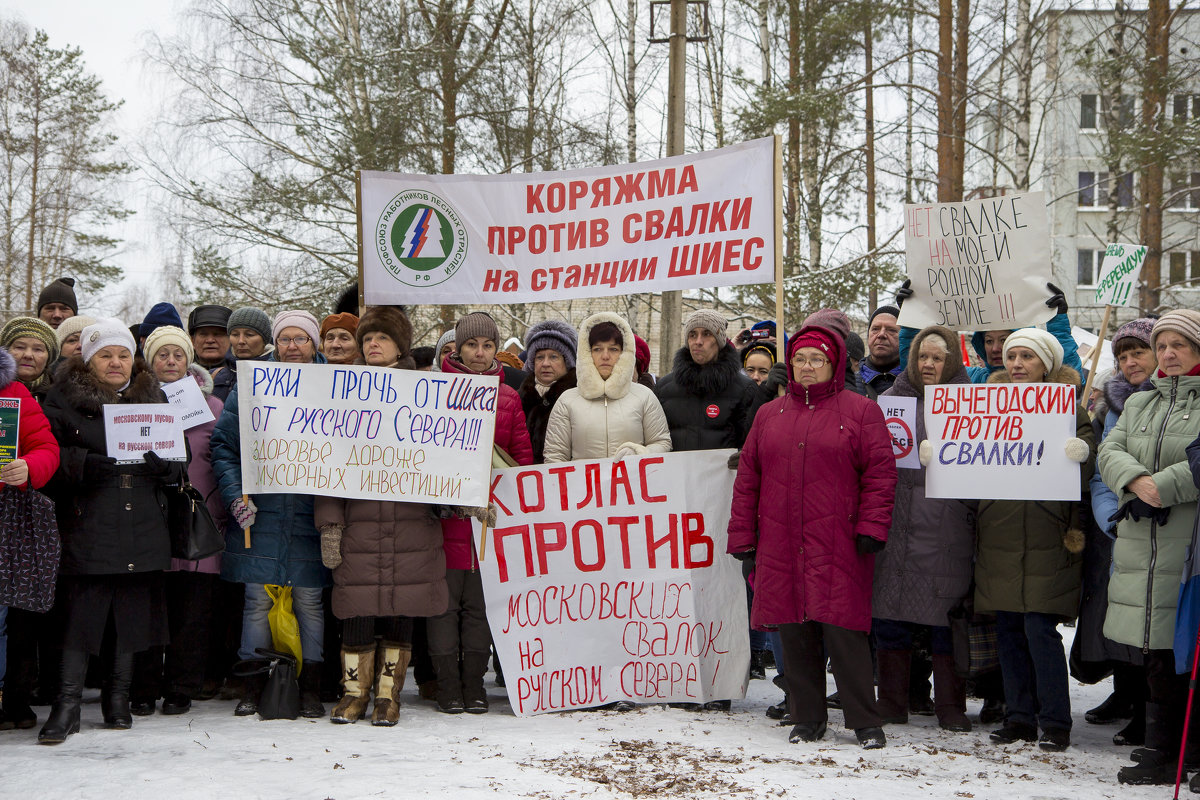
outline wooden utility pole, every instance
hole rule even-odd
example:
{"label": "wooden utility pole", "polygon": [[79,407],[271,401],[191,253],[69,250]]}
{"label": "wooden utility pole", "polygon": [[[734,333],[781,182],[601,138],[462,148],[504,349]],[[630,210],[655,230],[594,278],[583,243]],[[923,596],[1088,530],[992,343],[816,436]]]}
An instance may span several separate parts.
{"label": "wooden utility pole", "polygon": [[869,17],[866,25],[864,42],[865,50],[865,125],[866,131],[865,152],[866,184],[866,243],[868,254],[868,268],[870,276],[869,309],[873,311],[878,306],[878,294],[875,253],[876,247],[876,189],[873,87],[873,26]]}
{"label": "wooden utility pole", "polygon": [[[684,154],[684,124],[686,80],[687,0],[670,0],[669,78],[667,121],[667,155],[672,156]],[[661,293],[659,375],[665,375],[671,371],[674,355],[681,345],[682,309],[682,291],[669,291]]]}

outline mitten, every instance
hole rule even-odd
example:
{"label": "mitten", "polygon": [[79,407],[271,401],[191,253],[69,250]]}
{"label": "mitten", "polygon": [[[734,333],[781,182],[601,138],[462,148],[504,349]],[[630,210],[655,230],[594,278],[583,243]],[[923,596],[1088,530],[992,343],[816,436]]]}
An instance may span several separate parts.
{"label": "mitten", "polygon": [[625,442],[620,445],[614,455],[614,460],[619,461],[630,455],[640,455],[646,451],[645,446],[632,442]]}
{"label": "mitten", "polygon": [[856,534],[856,550],[861,555],[878,553],[884,549],[886,542],[863,534]]}
{"label": "mitten", "polygon": [[115,476],[119,472],[114,458],[91,453],[87,453],[84,458],[83,471],[85,480],[90,482],[103,480]]}
{"label": "mitten", "polygon": [[918,455],[919,461],[922,466],[928,466],[932,459],[933,452],[931,443],[927,440],[924,440],[920,442],[918,449]]}
{"label": "mitten", "polygon": [[255,521],[256,513],[257,509],[252,499],[248,498],[245,501],[241,498],[237,498],[230,504],[229,509],[231,514],[237,522],[239,528],[244,529],[252,527]]}
{"label": "mitten", "polygon": [[752,549],[730,554],[736,559],[741,562],[743,562],[755,559],[756,555],[756,549]]}
{"label": "mitten", "polygon": [[1075,462],[1082,463],[1086,461],[1090,453],[1090,447],[1086,441],[1076,437],[1071,437],[1066,440],[1064,447],[1064,453],[1068,459]]}
{"label": "mitten", "polygon": [[322,525],[320,529],[321,555],[322,563],[330,569],[334,569],[342,563],[341,542],[344,525],[331,523]]}
{"label": "mitten", "polygon": [[143,457],[146,467],[147,474],[154,476],[165,476],[170,472],[171,468],[169,463],[165,461],[153,451],[146,451]]}
{"label": "mitten", "polygon": [[740,450],[730,455],[727,461],[727,465],[728,469],[735,471],[738,469],[740,460]]}

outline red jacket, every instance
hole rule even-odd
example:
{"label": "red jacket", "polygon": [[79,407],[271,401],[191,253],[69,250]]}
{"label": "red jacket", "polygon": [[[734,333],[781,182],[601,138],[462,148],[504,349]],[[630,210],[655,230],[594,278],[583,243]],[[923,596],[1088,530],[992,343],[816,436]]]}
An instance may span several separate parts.
{"label": "red jacket", "polygon": [[[496,375],[501,378],[497,402],[494,444],[504,450],[521,466],[533,464],[533,453],[520,397],[514,389],[504,383],[500,362],[494,361],[492,369],[482,374]],[[478,565],[472,539],[472,522],[464,519],[444,519],[442,526],[447,569],[473,569]],[[442,372],[453,374],[474,374],[453,356],[443,359]]]}
{"label": "red jacket", "polygon": [[27,483],[23,488],[40,489],[49,481],[59,466],[60,456],[58,443],[51,431],[49,423],[39,404],[24,385],[16,379],[16,363],[6,349],[0,348],[0,398],[16,398],[21,400],[17,455],[27,463],[29,474]]}
{"label": "red jacket", "polygon": [[[752,625],[759,628],[812,620],[854,630],[870,629],[874,555],[860,555],[855,547],[857,534],[886,541],[891,518],[897,474],[888,431],[879,404],[844,389],[844,344],[834,332],[833,379],[809,388],[790,380],[787,393],[760,408],[742,451],[734,488],[728,542],[728,553],[757,549]],[[796,347],[792,344],[787,355],[789,364]]]}

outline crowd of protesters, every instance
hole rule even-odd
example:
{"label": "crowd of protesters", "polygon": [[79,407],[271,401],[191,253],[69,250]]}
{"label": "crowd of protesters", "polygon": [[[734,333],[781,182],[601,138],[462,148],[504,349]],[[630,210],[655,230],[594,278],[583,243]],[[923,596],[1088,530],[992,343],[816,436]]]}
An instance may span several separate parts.
{"label": "crowd of protesters", "polygon": [[[1082,399],[1064,455],[1080,464],[1081,502],[993,499],[984,485],[975,499],[928,498],[925,480],[930,451],[921,410],[926,387],[945,383],[1084,383],[1063,293],[1047,284],[1052,319],[1043,327],[972,332],[973,366],[951,329],[899,327],[900,306],[915,292],[908,284],[868,318],[864,342],[841,311],[821,308],[789,335],[761,322],[730,338],[728,319],[708,308],[690,313],[670,373],[654,378],[648,344],[617,313],[596,313],[577,326],[553,318],[529,326],[520,356],[501,351],[498,325],[486,312],[467,313],[434,342],[419,346],[402,307],[339,308],[321,321],[307,311],[200,305],[183,320],[172,304],[158,303],[136,324],[79,315],[71,278],[46,286],[34,315],[12,319],[0,331],[0,397],[21,399],[18,456],[0,468],[0,513],[44,494],[58,535],[39,554],[57,567],[56,600],[47,611],[0,607],[0,730],[37,726],[36,706],[51,706],[38,741],[58,744],[79,730],[84,686],[98,686],[105,726],[128,729],[137,715],[186,713],[196,701],[226,698],[240,717],[257,712],[266,673],[233,674],[234,661],[255,661],[271,643],[272,587],[289,586],[300,639],[299,716],[340,722],[395,726],[409,667],[420,694],[448,714],[487,712],[492,643],[469,517],[489,520],[489,509],[292,494],[242,495],[237,362],[348,364],[499,377],[495,467],[730,447],[734,482],[727,552],[742,563],[750,609],[751,678],[763,678],[772,662],[785,697],[766,713],[789,728],[792,743],[820,740],[834,706],[866,750],[886,746],[885,728],[930,713],[947,732],[969,733],[968,693],[984,701],[978,717],[998,744],[1029,742],[1054,753],[1071,744],[1070,676],[1093,683],[1112,677],[1113,695],[1083,715],[1090,724],[1128,720],[1113,744],[1137,747],[1117,776],[1122,783],[1170,783],[1179,759],[1188,685],[1174,653],[1180,578],[1192,536],[1200,478],[1200,312],[1177,310],[1123,324],[1112,338],[1114,370],[1094,378],[1094,397]],[[215,419],[187,430],[188,461],[116,462],[106,448],[103,405],[166,402],[163,385],[194,378]],[[195,562],[171,557],[165,491],[183,481],[197,488],[227,539],[226,551]],[[919,468],[897,469],[880,401],[915,397]],[[991,642],[994,670],[978,666],[961,648]],[[729,699],[680,706],[696,712],[729,710]],[[1079,622],[1069,656],[1059,625]],[[824,695],[827,663],[838,692]],[[0,564],[7,577],[29,564]]]}

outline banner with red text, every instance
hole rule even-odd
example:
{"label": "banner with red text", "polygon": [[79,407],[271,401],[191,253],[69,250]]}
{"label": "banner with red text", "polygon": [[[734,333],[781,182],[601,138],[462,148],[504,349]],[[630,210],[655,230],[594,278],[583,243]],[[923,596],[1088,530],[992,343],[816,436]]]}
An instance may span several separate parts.
{"label": "banner with red text", "polygon": [[238,364],[238,403],[243,493],[307,493],[340,497],[481,506],[486,503],[493,445],[499,379],[494,376],[449,374],[373,367],[320,364],[293,364],[242,360]]}
{"label": "banner with red text", "polygon": [[926,474],[926,496],[940,498],[1035,500],[1080,500],[1080,465],[1065,456],[1065,442],[1076,435],[1076,386],[1050,383],[1013,384],[950,384],[925,387],[925,425],[933,453]]}
{"label": "banner with red text", "polygon": [[725,554],[734,472],[726,467],[730,449],[505,469],[492,472],[492,501],[499,512],[495,529],[475,533],[489,621],[514,713],[525,715],[595,706],[622,700],[638,702],[703,702],[744,697],[749,661],[748,620],[745,587],[739,562]]}
{"label": "banner with red text", "polygon": [[1043,193],[1039,192],[954,203],[905,205],[906,264],[913,295],[902,304],[899,324],[919,329],[931,325],[942,325],[957,331],[1000,330],[1047,322],[1056,313],[1044,304],[1051,294],[1046,285],[1052,269],[1046,207]]}
{"label": "banner with red text", "polygon": [[366,304],[413,303],[514,303],[774,282],[777,199],[772,136],[721,149],[648,162],[554,172],[496,175],[419,175],[360,171],[359,226],[363,285]]}

